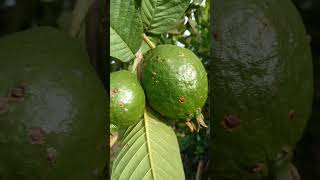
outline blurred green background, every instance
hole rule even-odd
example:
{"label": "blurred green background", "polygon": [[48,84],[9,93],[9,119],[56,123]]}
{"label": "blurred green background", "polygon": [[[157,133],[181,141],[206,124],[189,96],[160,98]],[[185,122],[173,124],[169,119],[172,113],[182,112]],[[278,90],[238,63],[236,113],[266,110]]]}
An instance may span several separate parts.
{"label": "blurred green background", "polygon": [[310,37],[310,40],[313,58],[314,72],[314,94],[313,111],[309,121],[303,137],[297,147],[296,150],[294,162],[299,170],[302,180],[320,180],[320,73],[319,69],[320,65],[319,61],[320,61],[320,0],[293,0],[296,6],[299,11],[305,25],[307,31]]}

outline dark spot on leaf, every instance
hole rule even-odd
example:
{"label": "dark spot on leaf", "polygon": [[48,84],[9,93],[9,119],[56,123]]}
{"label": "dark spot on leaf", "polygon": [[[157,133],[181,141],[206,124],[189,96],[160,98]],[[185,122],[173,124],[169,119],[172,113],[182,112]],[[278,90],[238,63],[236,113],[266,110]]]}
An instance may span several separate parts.
{"label": "dark spot on leaf", "polygon": [[228,130],[231,131],[235,128],[239,127],[241,122],[239,115],[235,114],[231,114],[227,113],[228,114],[225,114],[223,122],[223,126]]}
{"label": "dark spot on leaf", "polygon": [[45,142],[45,132],[40,128],[32,128],[31,130],[30,128],[29,134],[31,142],[31,144],[44,144]]}
{"label": "dark spot on leaf", "polygon": [[179,99],[179,101],[182,105],[185,101],[185,100],[184,96],[180,96]]}
{"label": "dark spot on leaf", "polygon": [[289,115],[289,120],[293,120],[295,116],[295,112],[296,111],[292,110],[290,112],[289,110],[288,117]]}

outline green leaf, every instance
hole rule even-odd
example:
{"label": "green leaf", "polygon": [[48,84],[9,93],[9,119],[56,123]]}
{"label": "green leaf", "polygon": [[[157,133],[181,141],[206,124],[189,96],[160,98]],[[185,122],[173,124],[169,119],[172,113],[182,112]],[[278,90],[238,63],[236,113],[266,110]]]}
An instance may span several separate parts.
{"label": "green leaf", "polygon": [[162,122],[153,113],[145,111],[144,119],[135,125],[130,127],[126,132],[121,146],[122,148],[113,164],[111,179],[114,180],[126,180],[130,179],[145,180],[160,180],[164,179],[167,180],[171,179],[176,180],[181,180],[185,179],[180,152],[177,139],[173,129]]}
{"label": "green leaf", "polygon": [[161,34],[166,32],[170,30],[176,26],[178,22],[183,16],[185,12],[189,5],[190,0],[142,0],[141,5],[141,16],[144,28],[147,32],[155,34]]}
{"label": "green leaf", "polygon": [[110,5],[110,55],[124,62],[127,62],[134,58],[136,53],[140,47],[142,42],[143,27],[139,11],[136,9],[134,0],[111,0]]}

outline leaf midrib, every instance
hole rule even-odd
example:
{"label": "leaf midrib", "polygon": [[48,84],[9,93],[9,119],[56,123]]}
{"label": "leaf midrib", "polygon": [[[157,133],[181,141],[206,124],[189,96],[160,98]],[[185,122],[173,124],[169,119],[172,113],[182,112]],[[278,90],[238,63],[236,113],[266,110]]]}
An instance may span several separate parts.
{"label": "leaf midrib", "polygon": [[148,26],[149,26],[148,29],[149,30],[153,29],[151,27],[151,26],[154,19],[154,15],[156,14],[157,9],[159,0],[157,0],[155,4],[155,7],[153,12],[151,18],[150,22]]}
{"label": "leaf midrib", "polygon": [[154,173],[153,166],[153,162],[151,154],[151,149],[149,140],[150,136],[149,138],[148,126],[147,119],[148,117],[146,109],[144,112],[144,116],[145,132],[146,139],[147,149],[149,156],[150,165],[153,179],[156,180],[155,171]]}

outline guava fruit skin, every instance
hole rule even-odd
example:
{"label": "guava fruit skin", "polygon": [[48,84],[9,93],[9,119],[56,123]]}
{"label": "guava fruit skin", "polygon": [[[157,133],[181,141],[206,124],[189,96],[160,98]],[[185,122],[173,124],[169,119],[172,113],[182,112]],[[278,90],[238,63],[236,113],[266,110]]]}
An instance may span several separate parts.
{"label": "guava fruit skin", "polygon": [[212,160],[211,170],[213,179],[222,180],[256,180],[273,178],[276,163],[280,161],[287,152],[292,152],[296,143],[300,138],[311,111],[313,88],[313,74],[311,54],[308,39],[301,19],[295,8],[289,0],[278,1],[274,0],[263,0],[259,1],[247,0],[232,0],[226,1],[218,0],[213,2],[212,25],[212,51],[213,59],[210,66],[211,83],[210,90],[211,96],[210,101],[213,108],[211,123],[212,133],[211,131],[210,153]]}
{"label": "guava fruit skin", "polygon": [[126,128],[131,125],[141,120],[144,111],[145,105],[145,97],[144,92],[140,84],[136,75],[127,70],[120,70],[122,71],[117,71],[110,74],[110,119],[112,123],[120,128]]}
{"label": "guava fruit skin", "polygon": [[6,36],[0,39],[0,96],[2,100],[8,96],[13,88],[22,84],[26,85],[25,95],[21,101],[9,103],[9,111],[0,113],[0,180],[6,180],[55,180],[59,179],[102,180],[103,169],[107,160],[105,140],[106,136],[107,104],[107,94],[90,64],[85,50],[81,48],[78,41],[55,29],[47,27],[41,27]]}
{"label": "guava fruit skin", "polygon": [[185,121],[190,119],[201,113],[201,110],[207,98],[208,90],[208,82],[206,70],[198,57],[190,50],[173,45],[160,45],[153,49],[147,52],[142,63],[142,74],[141,81],[146,94],[147,99],[152,108],[165,117],[173,119]]}

